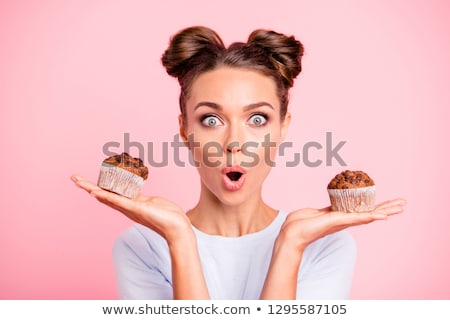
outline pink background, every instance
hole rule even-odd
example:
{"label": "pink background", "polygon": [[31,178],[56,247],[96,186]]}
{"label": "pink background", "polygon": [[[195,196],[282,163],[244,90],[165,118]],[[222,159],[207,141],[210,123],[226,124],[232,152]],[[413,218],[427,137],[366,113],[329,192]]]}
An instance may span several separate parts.
{"label": "pink background", "polygon": [[[450,5],[444,0],[428,0],[257,1],[230,0],[218,2],[206,0],[174,1],[4,1],[0,1],[0,127],[2,158],[0,228],[0,299],[117,299],[111,259],[111,245],[116,236],[131,224],[126,218],[97,202],[75,187],[68,177],[73,173],[79,173],[96,182],[104,142],[113,141],[123,142],[123,133],[128,132],[134,141],[155,142],[155,159],[160,159],[162,142],[171,140],[177,132],[178,90],[176,81],[165,74],[159,60],[170,36],[181,28],[199,24],[210,26],[221,34],[225,42],[244,40],[252,30],[263,27],[295,35],[305,44],[304,70],[292,93],[291,108],[293,119],[288,138],[295,145],[281,161],[285,162],[308,141],[325,142],[325,132],[332,131],[335,143],[347,141],[340,153],[351,169],[364,169],[377,183],[379,201],[401,196],[409,201],[405,213],[387,221],[352,229],[359,251],[351,299],[450,299],[449,210],[448,198],[449,164],[450,46]],[[290,210],[308,206],[321,207],[328,205],[326,186],[331,177],[344,168],[334,161],[333,166],[277,168],[269,176],[264,192],[268,202],[279,208]],[[195,168],[177,168],[171,160],[170,166],[151,170],[150,179],[142,191],[172,199],[187,209],[196,202],[199,185]],[[324,159],[324,150],[311,150],[311,160]]]}

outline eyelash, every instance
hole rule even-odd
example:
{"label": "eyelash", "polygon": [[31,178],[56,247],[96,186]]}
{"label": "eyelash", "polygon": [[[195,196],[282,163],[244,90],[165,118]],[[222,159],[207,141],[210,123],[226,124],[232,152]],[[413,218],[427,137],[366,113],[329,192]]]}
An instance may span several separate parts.
{"label": "eyelash", "polygon": [[211,126],[206,125],[202,122],[204,122],[204,120],[210,117],[214,117],[216,119],[220,122],[222,122],[221,118],[214,114],[206,114],[202,116],[201,116],[200,120],[201,124],[205,126],[206,127],[213,127]]}
{"label": "eyelash", "polygon": [[269,120],[269,116],[267,114],[263,113],[255,113],[250,115],[249,120],[255,116],[260,116],[264,118],[265,120],[265,122],[264,123],[260,125],[256,125],[256,127],[261,127],[265,126],[265,125],[268,121]]}
{"label": "eyelash", "polygon": [[[215,114],[206,114],[200,117],[200,122],[206,127],[212,127],[214,126],[209,126],[203,123],[207,118],[212,117],[216,119],[217,119],[218,122],[223,123],[223,122],[220,117]],[[256,116],[260,116],[264,118],[265,120],[265,122],[263,124],[259,125],[253,125],[257,127],[261,127],[263,126],[268,122],[269,118],[269,117],[267,114],[258,112],[259,113],[254,113],[249,116],[249,120]]]}

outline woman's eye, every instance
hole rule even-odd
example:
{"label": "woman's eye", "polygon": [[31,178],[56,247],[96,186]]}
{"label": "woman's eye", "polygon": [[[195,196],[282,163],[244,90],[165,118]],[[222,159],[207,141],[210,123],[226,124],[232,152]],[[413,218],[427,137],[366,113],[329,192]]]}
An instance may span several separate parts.
{"label": "woman's eye", "polygon": [[202,124],[209,127],[212,127],[220,125],[220,120],[215,116],[210,115],[205,117],[202,120]]}
{"label": "woman's eye", "polygon": [[265,124],[267,121],[267,117],[265,115],[259,114],[255,114],[250,117],[250,121],[251,125],[257,126],[261,126]]}

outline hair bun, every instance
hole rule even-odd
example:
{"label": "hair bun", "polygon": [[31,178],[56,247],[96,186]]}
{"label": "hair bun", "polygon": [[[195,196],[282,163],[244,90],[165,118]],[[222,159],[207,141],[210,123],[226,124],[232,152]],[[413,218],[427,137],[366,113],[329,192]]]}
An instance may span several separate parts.
{"label": "hair bun", "polygon": [[294,80],[301,71],[301,59],[304,52],[304,48],[300,41],[296,40],[293,36],[289,36],[269,30],[258,29],[252,32],[248,39],[248,45],[254,45],[263,48],[274,66],[280,73],[286,83],[290,88],[293,84]]}
{"label": "hair bun", "polygon": [[201,26],[194,26],[182,30],[171,38],[168,49],[164,53],[161,60],[168,74],[179,79],[183,77],[190,68],[186,68],[186,63],[192,63],[194,58],[207,54],[217,55],[219,51],[223,50],[225,47],[222,40],[216,32],[209,28]]}

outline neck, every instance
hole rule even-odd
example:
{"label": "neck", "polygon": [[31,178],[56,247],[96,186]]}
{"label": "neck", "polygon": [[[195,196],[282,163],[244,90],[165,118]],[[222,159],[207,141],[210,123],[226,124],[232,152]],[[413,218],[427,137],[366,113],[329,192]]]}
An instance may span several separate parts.
{"label": "neck", "polygon": [[237,201],[226,203],[221,201],[205,187],[203,185],[198,204],[193,209],[188,212],[188,216],[194,226],[202,232],[213,235],[219,235],[229,237],[236,237],[260,231],[268,226],[277,215],[277,211],[263,202],[261,195],[261,189],[239,202],[239,195],[230,195],[232,199]]}

